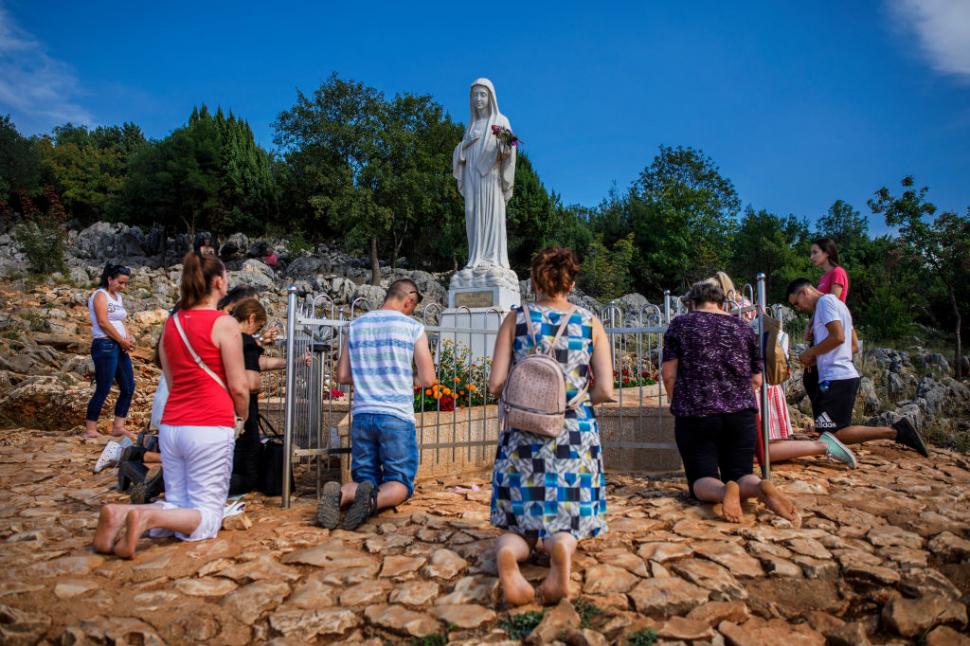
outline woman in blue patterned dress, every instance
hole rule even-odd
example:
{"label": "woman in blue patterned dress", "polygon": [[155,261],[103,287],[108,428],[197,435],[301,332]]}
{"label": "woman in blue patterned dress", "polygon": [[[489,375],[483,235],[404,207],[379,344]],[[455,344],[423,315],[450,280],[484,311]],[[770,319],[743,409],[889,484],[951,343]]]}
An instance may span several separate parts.
{"label": "woman in blue patterned dress", "polygon": [[527,559],[538,540],[550,557],[550,572],[539,589],[544,601],[551,604],[568,595],[572,558],[579,540],[596,536],[606,530],[606,495],[599,432],[592,405],[612,399],[612,365],[609,340],[600,321],[593,314],[566,301],[580,267],[574,254],[566,248],[548,248],[539,253],[532,262],[531,277],[537,302],[526,309],[516,308],[506,317],[497,336],[489,385],[491,392],[501,394],[512,364],[530,355],[535,347],[529,327],[544,351],[548,351],[564,316],[570,316],[566,332],[556,341],[555,356],[563,368],[568,401],[592,382],[587,394],[572,410],[567,410],[564,428],[558,437],[545,437],[512,428],[501,432],[493,471],[491,523],[506,530],[497,542],[496,562],[505,599],[511,605],[524,605],[533,601],[536,592],[519,571],[518,563]]}

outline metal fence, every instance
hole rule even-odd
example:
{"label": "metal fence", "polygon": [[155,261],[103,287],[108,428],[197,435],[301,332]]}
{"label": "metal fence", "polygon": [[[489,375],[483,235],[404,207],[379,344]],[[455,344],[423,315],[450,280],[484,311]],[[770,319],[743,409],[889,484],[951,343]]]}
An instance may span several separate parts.
{"label": "metal fence", "polygon": [[[360,298],[349,306],[338,306],[324,296],[301,297],[295,287],[288,289],[285,353],[288,358],[285,378],[264,377],[265,410],[277,429],[283,426],[284,473],[289,473],[295,463],[315,467],[316,490],[319,498],[324,469],[330,458],[348,450],[341,442],[338,426],[346,429],[352,403],[353,389],[341,390],[333,377],[348,324],[367,309]],[[471,354],[469,347],[493,347],[496,333],[493,329],[471,329],[460,324],[461,314],[447,318],[458,322],[448,328],[439,324],[443,308],[431,303],[415,314],[424,324],[435,362],[439,388],[415,392],[419,454],[423,463],[454,465],[492,459],[499,434],[498,407],[486,391],[490,361]],[[648,303],[631,313],[613,302],[597,312],[605,327],[611,347],[616,402],[597,406],[604,454],[627,455],[636,451],[677,451],[669,435],[646,437],[636,429],[661,428],[670,419],[660,374],[664,335],[670,321],[687,310],[683,300],[667,291],[661,304]],[[766,312],[764,276],[759,273],[756,286],[744,285],[741,302],[733,303],[732,312],[740,316],[755,315],[761,333]],[[291,494],[289,478],[284,478],[282,504],[288,508]],[[497,329],[505,313],[496,309],[487,311]],[[761,430],[766,448],[768,439],[768,418],[763,415]],[[761,467],[766,478],[771,469],[766,456]],[[603,432],[604,425],[633,432]],[[767,401],[767,383],[762,386],[762,401]],[[471,325],[472,311],[459,307],[459,313],[466,311]]]}

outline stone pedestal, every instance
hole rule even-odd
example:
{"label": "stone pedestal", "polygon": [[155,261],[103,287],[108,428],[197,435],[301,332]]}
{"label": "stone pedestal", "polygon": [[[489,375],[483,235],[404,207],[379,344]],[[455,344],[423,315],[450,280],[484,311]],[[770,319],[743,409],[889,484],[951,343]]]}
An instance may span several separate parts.
{"label": "stone pedestal", "polygon": [[495,336],[505,316],[512,307],[521,304],[518,279],[514,271],[498,267],[477,267],[464,269],[452,276],[448,297],[449,308],[442,313],[440,318],[441,338],[466,346],[473,358],[491,357],[495,341]]}

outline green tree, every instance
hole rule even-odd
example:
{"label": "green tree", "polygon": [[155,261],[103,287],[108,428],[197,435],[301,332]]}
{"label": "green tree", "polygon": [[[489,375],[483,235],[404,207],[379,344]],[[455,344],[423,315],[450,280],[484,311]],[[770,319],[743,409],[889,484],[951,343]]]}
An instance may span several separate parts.
{"label": "green tree", "polygon": [[162,140],[142,147],[133,154],[123,191],[120,212],[131,223],[160,224],[170,233],[182,229],[190,233],[203,228],[218,232],[239,231],[260,232],[277,217],[276,188],[271,156],[255,143],[250,126],[230,113],[228,117],[219,109],[214,115],[204,106],[193,110],[186,126],[178,129]]}
{"label": "green tree", "polygon": [[843,200],[838,199],[829,208],[827,212],[817,221],[818,235],[831,237],[836,241],[839,251],[840,263],[849,267],[854,267],[858,265],[870,240],[868,233],[869,224],[868,218]]}
{"label": "green tree", "polygon": [[43,174],[43,162],[34,142],[20,134],[9,115],[0,115],[0,201],[7,201],[18,194],[35,195],[40,191]]}
{"label": "green tree", "polygon": [[766,277],[769,302],[783,302],[785,287],[789,281],[799,276],[807,275],[810,267],[808,259],[809,237],[807,223],[798,220],[792,215],[781,217],[764,210],[755,211],[750,205],[745,211],[732,243],[731,251],[730,274],[741,284],[748,282],[754,283],[756,273],[763,272]]}
{"label": "green tree", "polygon": [[286,185],[302,181],[303,187],[293,191],[298,203],[293,206],[309,221],[369,249],[372,283],[380,283],[379,261],[382,248],[394,259],[402,252],[420,260],[456,265],[465,243],[463,211],[451,173],[451,151],[462,131],[430,97],[402,94],[388,101],[381,92],[360,83],[341,79],[333,74],[310,97],[298,91],[296,105],[280,114],[275,124],[277,144],[281,147],[288,167]]}
{"label": "green tree", "polygon": [[666,288],[685,287],[695,280],[727,267],[730,256],[730,238],[735,228],[740,201],[731,182],[722,176],[714,162],[700,151],[692,148],[661,146],[660,151],[649,166],[643,170],[626,195],[621,197],[614,191],[600,207],[599,227],[612,233],[603,240],[608,244],[632,231],[638,253],[633,268],[636,287],[643,292],[659,292]]}
{"label": "green tree", "polygon": [[67,211],[75,219],[84,225],[107,217],[122,189],[127,176],[129,162],[132,156],[145,146],[146,140],[140,128],[133,123],[126,123],[121,126],[103,126],[90,131],[84,126],[78,126],[68,123],[54,128],[53,136],[41,138],[39,147],[51,169],[54,185],[62,197]]}
{"label": "green tree", "polygon": [[606,247],[599,238],[592,242],[583,261],[579,280],[581,289],[595,297],[607,301],[617,298],[629,292],[631,286],[630,267],[634,257],[635,250],[632,233],[614,243],[611,249]]}
{"label": "green tree", "polygon": [[512,267],[521,271],[527,271],[531,264],[532,256],[555,236],[554,227],[557,205],[544,186],[534,168],[527,154],[520,152],[517,156],[516,163],[513,198],[508,202],[506,214],[507,222],[509,260]]}
{"label": "green tree", "polygon": [[887,225],[898,227],[900,243],[907,254],[917,259],[926,270],[926,283],[936,282],[945,292],[952,311],[955,342],[955,370],[957,379],[962,378],[962,312],[961,303],[966,302],[967,291],[970,284],[970,208],[967,214],[945,212],[932,219],[936,212],[936,206],[926,199],[927,187],[916,189],[914,180],[910,175],[902,179],[903,192],[898,196],[892,195],[887,187],[880,188],[868,202],[874,213],[884,214]]}

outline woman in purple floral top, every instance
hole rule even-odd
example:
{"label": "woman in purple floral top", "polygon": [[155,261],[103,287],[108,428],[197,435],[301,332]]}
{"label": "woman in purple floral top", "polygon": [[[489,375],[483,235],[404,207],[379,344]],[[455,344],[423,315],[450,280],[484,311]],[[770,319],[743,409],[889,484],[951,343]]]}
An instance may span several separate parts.
{"label": "woman in purple floral top", "polygon": [[752,473],[757,433],[755,422],[756,407],[755,390],[761,386],[762,360],[757,336],[747,323],[722,311],[726,295],[714,281],[704,281],[693,286],[688,295],[691,311],[672,320],[665,335],[662,374],[665,389],[671,399],[671,412],[675,417],[675,435],[691,493],[701,501],[721,503],[724,518],[731,522],[742,522],[741,500],[749,498],[758,498],[777,514],[797,524],[799,519],[793,504],[775,487]]}

